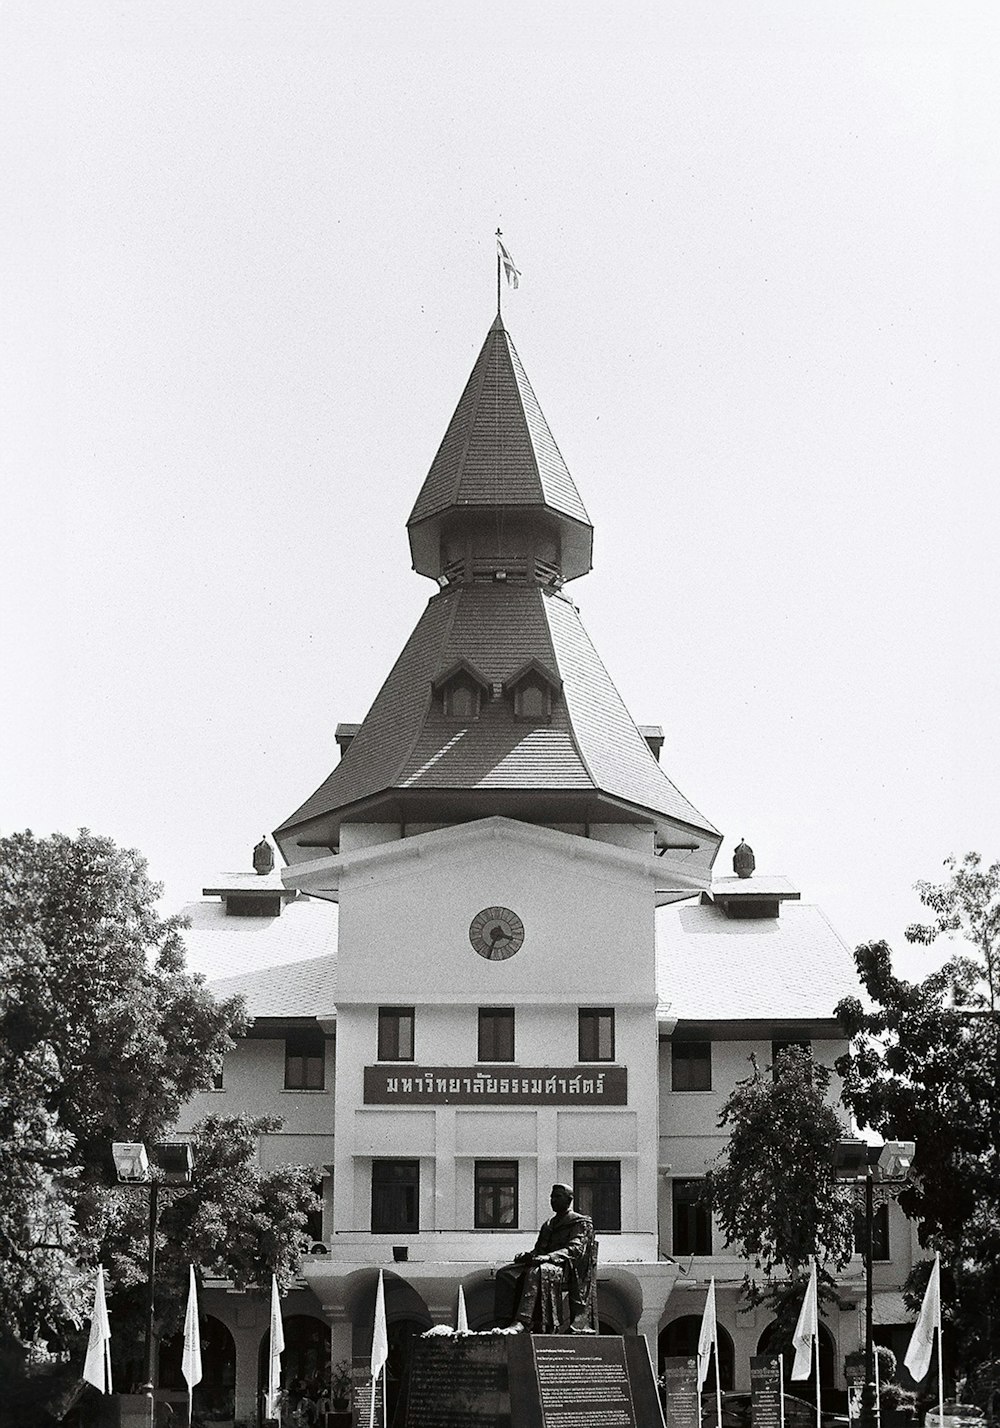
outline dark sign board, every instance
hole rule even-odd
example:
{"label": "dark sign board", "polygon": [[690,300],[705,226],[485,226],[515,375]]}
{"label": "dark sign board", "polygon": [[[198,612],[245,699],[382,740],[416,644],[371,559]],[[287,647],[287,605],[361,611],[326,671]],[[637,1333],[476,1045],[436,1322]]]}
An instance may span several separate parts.
{"label": "dark sign board", "polygon": [[351,1372],[353,1421],[356,1428],[367,1428],[374,1421],[375,1428],[385,1428],[385,1376],[383,1371],[378,1380],[374,1419],[372,1421],[372,1382],[370,1356],[355,1356],[352,1360]]}
{"label": "dark sign board", "polygon": [[664,1361],[664,1370],[666,1409],[667,1428],[700,1428],[700,1409],[696,1357],[667,1357]]}
{"label": "dark sign board", "polygon": [[432,1336],[414,1340],[410,1364],[395,1422],[406,1428],[641,1428],[664,1428],[648,1347],[643,1338],[588,1335],[560,1336],[485,1334]]}
{"label": "dark sign board", "polygon": [[754,1428],[780,1428],[781,1416],[781,1360],[777,1354],[761,1354],[750,1358],[751,1409]]}
{"label": "dark sign board", "polygon": [[627,1067],[609,1066],[599,1070],[589,1067],[583,1072],[579,1066],[554,1068],[512,1068],[511,1072],[502,1074],[480,1067],[407,1067],[403,1071],[398,1064],[364,1067],[364,1104],[536,1105],[627,1105]]}
{"label": "dark sign board", "polygon": [[569,1423],[575,1428],[636,1428],[637,1422],[623,1338],[614,1337],[533,1336],[532,1344],[542,1417],[543,1428],[564,1428]]}
{"label": "dark sign board", "polygon": [[405,1423],[407,1428],[511,1428],[507,1343],[503,1335],[421,1337],[413,1340],[409,1377]]}

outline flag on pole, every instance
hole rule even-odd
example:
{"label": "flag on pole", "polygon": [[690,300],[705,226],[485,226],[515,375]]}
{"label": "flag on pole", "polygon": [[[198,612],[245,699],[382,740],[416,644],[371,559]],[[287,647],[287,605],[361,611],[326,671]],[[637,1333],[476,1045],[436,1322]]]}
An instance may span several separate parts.
{"label": "flag on pole", "polygon": [[815,1257],[811,1262],[811,1270],[806,1292],[792,1339],[795,1355],[790,1377],[794,1380],[808,1379],[810,1371],[812,1347],[818,1336],[817,1309],[817,1275]]}
{"label": "flag on pole", "polygon": [[518,289],[520,273],[507,249],[498,235],[497,239],[498,251],[504,270],[509,286]]}
{"label": "flag on pole", "polygon": [[110,1327],[106,1303],[103,1265],[98,1265],[90,1333],[82,1378],[104,1393],[112,1393],[112,1383],[110,1353]]}
{"label": "flag on pole", "polygon": [[456,1327],[457,1332],[468,1332],[469,1328],[467,1316],[467,1311],[463,1288],[461,1284],[458,1285],[458,1297]]}
{"label": "flag on pole", "polygon": [[374,1425],[376,1402],[378,1387],[378,1377],[384,1368],[388,1355],[388,1345],[385,1304],[383,1272],[380,1268],[377,1287],[374,1317],[371,1359],[372,1393],[371,1401],[370,1428]]}
{"label": "flag on pole", "polygon": [[701,1325],[697,1349],[698,1392],[701,1392],[707,1375],[713,1347],[718,1352],[716,1305],[714,1277],[711,1277]]}
{"label": "flag on pole", "polygon": [[276,1418],[278,1414],[278,1398],[280,1393],[281,1355],[284,1349],[283,1327],[276,1275],[272,1273],[272,1284],[269,1333],[269,1351],[266,1395],[267,1399],[266,1410],[269,1417]]}
{"label": "flag on pole", "polygon": [[196,1283],[194,1265],[190,1264],[189,1291],[184,1326],[182,1365],[182,1373],[188,1385],[189,1401],[189,1424],[193,1416],[193,1387],[202,1380],[202,1363]]}
{"label": "flag on pole", "polygon": [[927,1375],[931,1362],[935,1328],[940,1326],[941,1309],[940,1298],[940,1255],[936,1253],[919,1315],[903,1362],[914,1381],[919,1382]]}

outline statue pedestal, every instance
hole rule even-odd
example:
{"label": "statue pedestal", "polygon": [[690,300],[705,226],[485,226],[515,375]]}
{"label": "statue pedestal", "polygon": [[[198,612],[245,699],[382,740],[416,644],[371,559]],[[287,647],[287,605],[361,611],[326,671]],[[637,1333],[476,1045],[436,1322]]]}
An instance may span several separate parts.
{"label": "statue pedestal", "polygon": [[413,1341],[409,1374],[394,1420],[394,1428],[562,1428],[661,1428],[663,1420],[646,1341],[639,1336],[484,1334],[431,1335]]}

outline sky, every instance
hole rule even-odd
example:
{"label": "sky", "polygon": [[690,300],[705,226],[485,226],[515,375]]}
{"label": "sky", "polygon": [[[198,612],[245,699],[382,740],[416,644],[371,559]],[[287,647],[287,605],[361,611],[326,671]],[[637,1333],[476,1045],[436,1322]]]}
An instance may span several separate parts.
{"label": "sky", "polygon": [[523,273],[503,316],[595,526],[595,571],[568,588],[634,719],[664,726],[663,767],[726,837],[717,870],[745,836],[762,872],[782,873],[823,908],[849,944],[885,937],[913,977],[937,964],[944,949],[907,949],[902,932],[922,912],[912,886],[970,848],[1000,858],[996,761],[1000,153],[1000,12],[995,4],[827,3],[500,4],[197,0],[7,0],[0,10],[0,462],[3,469],[0,828],[100,832],[143,851],[171,909],[195,897],[223,870],[249,868],[252,845],[297,807],[336,763],[335,724],[362,718],[435,587],[411,571],[404,524],[495,312],[495,228]]}

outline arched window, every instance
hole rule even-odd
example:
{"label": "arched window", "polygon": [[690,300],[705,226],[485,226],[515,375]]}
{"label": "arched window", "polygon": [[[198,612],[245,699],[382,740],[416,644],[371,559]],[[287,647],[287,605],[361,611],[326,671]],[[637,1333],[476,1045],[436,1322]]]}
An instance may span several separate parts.
{"label": "arched window", "polygon": [[521,681],[515,692],[515,713],[517,717],[527,720],[541,720],[547,718],[551,711],[551,691],[538,678],[528,677]]}
{"label": "arched window", "polygon": [[[702,1321],[702,1315],[686,1315],[672,1321],[659,1333],[658,1348],[661,1373],[663,1366],[663,1360],[668,1357],[691,1357],[696,1356]],[[733,1341],[727,1330],[719,1323],[717,1329],[719,1349],[719,1372],[721,1387],[725,1392],[733,1389],[735,1357]],[[714,1363],[710,1363],[706,1388],[710,1385],[714,1390],[715,1374]]]}
{"label": "arched window", "polygon": [[481,693],[477,685],[469,678],[458,676],[445,686],[443,693],[444,712],[448,717],[465,720],[473,720],[478,718],[480,709],[480,699]]}
{"label": "arched window", "polygon": [[[756,1353],[783,1353],[786,1391],[801,1396],[815,1398],[815,1357],[813,1357],[809,1379],[791,1381],[790,1374],[794,1359],[794,1352],[790,1347],[786,1333],[783,1339],[777,1321],[773,1321],[765,1327],[758,1341]],[[825,1324],[819,1323],[819,1351],[821,1388],[835,1388],[835,1350],[833,1336]]]}

